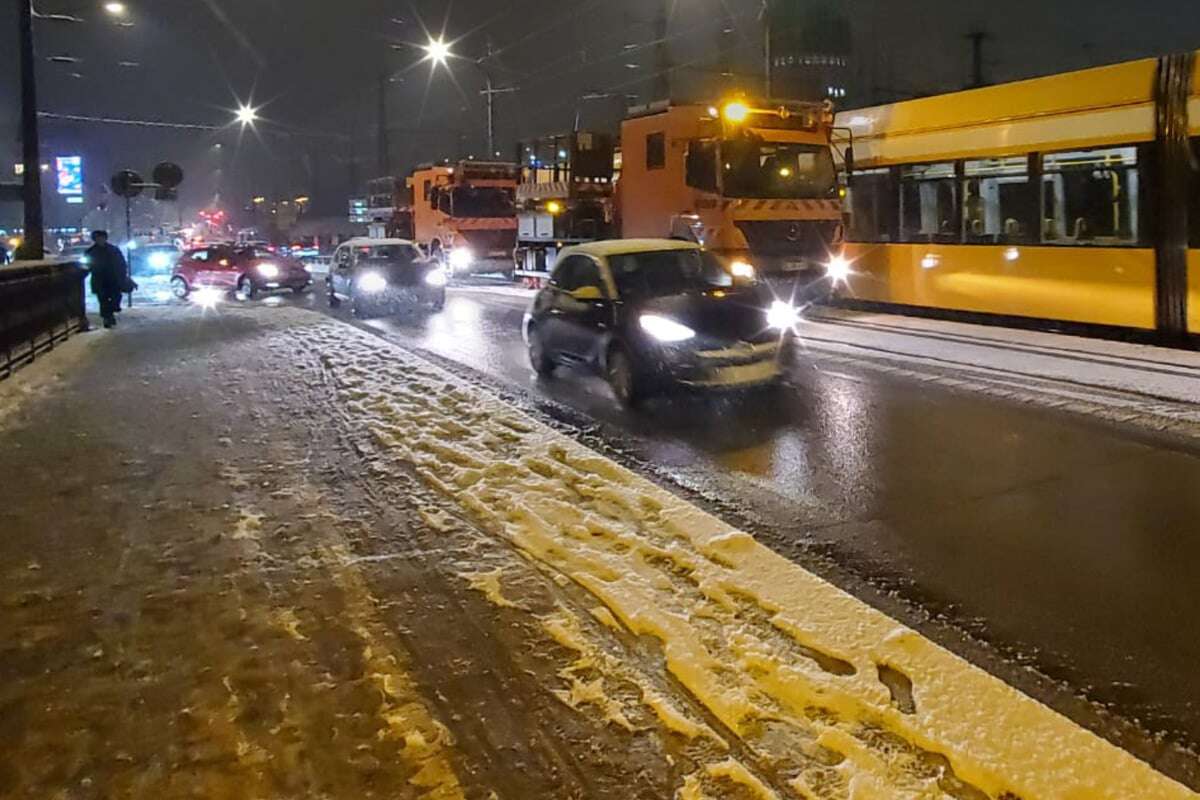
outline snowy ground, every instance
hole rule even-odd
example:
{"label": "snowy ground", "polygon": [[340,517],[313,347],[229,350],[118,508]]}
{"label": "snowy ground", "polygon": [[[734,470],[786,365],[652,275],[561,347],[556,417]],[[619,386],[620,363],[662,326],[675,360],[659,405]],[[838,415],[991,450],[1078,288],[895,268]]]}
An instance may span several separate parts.
{"label": "snowy ground", "polygon": [[3,581],[0,585],[0,730],[10,757],[0,764],[0,796],[406,797],[817,798],[1182,798],[1196,795],[712,517],[398,346],[303,310],[260,305],[208,314],[182,307],[136,311],[91,346],[89,368],[15,412],[0,473]]}

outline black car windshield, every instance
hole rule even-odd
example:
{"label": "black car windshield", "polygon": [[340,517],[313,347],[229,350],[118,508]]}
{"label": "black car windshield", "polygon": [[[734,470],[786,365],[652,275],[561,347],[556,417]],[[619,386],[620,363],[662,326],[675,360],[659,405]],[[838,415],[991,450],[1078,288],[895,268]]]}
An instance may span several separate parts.
{"label": "black car windshield", "polygon": [[482,218],[499,217],[508,217],[514,214],[514,199],[513,190],[496,187],[458,187],[453,189],[452,200],[454,217],[478,217]]}
{"label": "black car windshield", "polygon": [[733,286],[732,277],[716,256],[706,251],[694,249],[674,250],[615,255],[608,258],[619,295],[623,297],[656,297]]}
{"label": "black car windshield", "polygon": [[420,258],[420,252],[415,246],[408,244],[396,244],[392,245],[378,245],[359,248],[358,253],[359,260],[379,261],[397,263],[410,263]]}
{"label": "black car windshield", "polygon": [[823,198],[835,195],[837,188],[835,167],[830,150],[827,146],[765,142],[757,136],[750,135],[741,138],[724,140],[721,146],[723,165],[724,194],[729,197],[783,199]]}

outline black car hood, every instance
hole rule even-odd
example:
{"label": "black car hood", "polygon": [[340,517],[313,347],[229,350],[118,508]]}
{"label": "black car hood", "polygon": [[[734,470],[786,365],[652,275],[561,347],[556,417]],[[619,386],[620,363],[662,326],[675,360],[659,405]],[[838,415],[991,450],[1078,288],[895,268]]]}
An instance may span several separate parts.
{"label": "black car hood", "polygon": [[756,286],[734,289],[695,291],[634,301],[630,309],[635,316],[647,313],[659,314],[689,327],[703,339],[721,342],[761,342],[776,337],[777,333],[769,329],[766,320],[766,311],[774,299],[768,289]]}

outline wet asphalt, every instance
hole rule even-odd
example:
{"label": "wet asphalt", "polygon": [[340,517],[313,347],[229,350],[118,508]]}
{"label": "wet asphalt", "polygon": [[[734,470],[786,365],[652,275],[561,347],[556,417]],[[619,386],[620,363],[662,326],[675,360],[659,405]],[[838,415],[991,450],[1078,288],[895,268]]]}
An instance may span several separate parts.
{"label": "wet asphalt", "polygon": [[[733,513],[773,547],[925,632],[1006,678],[1134,750],[1195,781],[1197,769],[1186,752],[1163,755],[1152,737],[1131,743],[1127,723],[1189,750],[1200,743],[1200,448],[1194,443],[1140,433],[1105,422],[887,374],[798,349],[790,358],[782,388],[741,394],[683,395],[654,401],[636,412],[621,411],[598,378],[567,373],[539,382],[530,371],[519,332],[526,298],[464,286],[453,290],[444,312],[365,321],[364,327],[473,375],[552,417],[566,418],[659,478]],[[1069,696],[1086,698],[1086,707],[1073,706]]]}

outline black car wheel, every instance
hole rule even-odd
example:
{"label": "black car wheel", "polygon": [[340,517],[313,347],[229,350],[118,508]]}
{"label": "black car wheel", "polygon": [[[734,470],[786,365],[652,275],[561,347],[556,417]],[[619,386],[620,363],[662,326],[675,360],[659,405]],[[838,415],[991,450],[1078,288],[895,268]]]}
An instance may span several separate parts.
{"label": "black car wheel", "polygon": [[550,376],[553,372],[555,365],[545,347],[542,337],[537,328],[530,328],[528,335],[528,352],[531,365],[536,374],[543,377]]}
{"label": "black car wheel", "polygon": [[180,300],[186,300],[190,294],[191,290],[187,280],[180,276],[176,276],[171,279],[170,287],[174,297]]}
{"label": "black car wheel", "polygon": [[242,277],[239,281],[237,287],[237,296],[239,300],[248,301],[255,299],[257,295],[257,288],[249,277]]}
{"label": "black car wheel", "polygon": [[446,301],[446,296],[444,291],[437,295],[431,303],[431,309],[435,311],[440,311],[444,309]]}
{"label": "black car wheel", "polygon": [[621,405],[628,408],[636,405],[644,398],[644,380],[639,374],[632,359],[624,348],[618,345],[609,352],[606,367],[606,375],[607,381],[615,397]]}
{"label": "black car wheel", "polygon": [[327,297],[329,306],[331,309],[335,309],[341,306],[341,299],[337,297],[331,285],[328,286]]}

